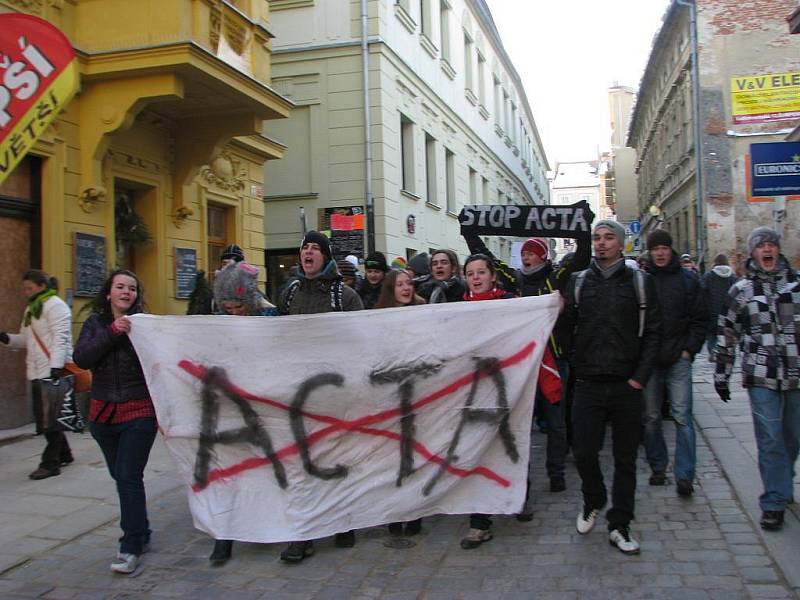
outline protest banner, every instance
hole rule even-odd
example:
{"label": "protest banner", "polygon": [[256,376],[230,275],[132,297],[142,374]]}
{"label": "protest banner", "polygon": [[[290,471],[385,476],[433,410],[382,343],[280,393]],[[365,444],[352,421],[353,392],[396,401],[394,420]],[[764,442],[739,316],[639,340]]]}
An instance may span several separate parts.
{"label": "protest banner", "polygon": [[586,200],[571,205],[519,206],[514,204],[504,205],[484,205],[464,206],[459,215],[462,235],[488,235],[528,237],[575,238],[590,235],[592,222],[594,216]]}
{"label": "protest banner", "polygon": [[554,294],[540,297],[424,306],[359,312],[277,317],[202,316],[196,317],[133,315],[131,338],[144,369],[162,433],[188,489],[189,503],[195,525],[215,538],[259,542],[312,539],[344,531],[432,515],[473,513],[514,514],[522,507],[526,490],[532,413],[538,372],[549,334],[558,315],[560,296]]}
{"label": "protest banner", "polygon": [[1,184],[33,146],[76,92],[79,78],[75,53],[67,37],[50,23],[36,16],[16,13],[0,14],[0,123],[0,182]]}

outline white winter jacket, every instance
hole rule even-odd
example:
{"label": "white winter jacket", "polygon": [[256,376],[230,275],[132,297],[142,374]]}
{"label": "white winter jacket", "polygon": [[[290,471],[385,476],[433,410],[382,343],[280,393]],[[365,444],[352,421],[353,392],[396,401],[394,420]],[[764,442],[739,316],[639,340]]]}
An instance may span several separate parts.
{"label": "white winter jacket", "polygon": [[[28,380],[40,379],[49,377],[51,368],[63,368],[64,364],[72,360],[71,312],[66,303],[57,296],[52,296],[43,303],[42,316],[38,319],[32,319],[29,326],[24,326],[24,317],[19,334],[9,334],[9,347],[15,350],[26,350],[26,374]],[[36,333],[50,353],[49,360],[32,333],[30,328],[35,328]]]}

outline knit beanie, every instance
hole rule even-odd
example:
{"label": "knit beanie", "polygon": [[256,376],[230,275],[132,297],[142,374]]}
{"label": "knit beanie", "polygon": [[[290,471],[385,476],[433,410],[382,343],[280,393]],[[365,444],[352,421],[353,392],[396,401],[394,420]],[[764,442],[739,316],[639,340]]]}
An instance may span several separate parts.
{"label": "knit beanie", "polygon": [[596,223],[593,229],[594,232],[601,228],[605,228],[612,232],[617,238],[620,244],[624,246],[625,230],[623,226],[617,221],[608,219],[604,219]]}
{"label": "knit beanie", "polygon": [[356,270],[350,261],[345,259],[341,259],[336,261],[337,266],[340,273],[343,277],[350,278],[356,278]]}
{"label": "knit beanie", "polygon": [[408,262],[407,267],[417,276],[426,275],[430,275],[430,258],[426,251],[413,256]]}
{"label": "knit beanie", "polygon": [[232,244],[227,246],[223,253],[219,256],[221,260],[232,259],[236,262],[241,262],[245,260],[245,257],[243,251],[237,244]]}
{"label": "knit beanie", "polygon": [[354,268],[358,268],[358,264],[359,264],[358,258],[354,255],[350,254],[345,257],[345,260],[351,263]]}
{"label": "knit beanie", "polygon": [[765,226],[763,226],[755,229],[751,232],[747,240],[749,252],[752,256],[753,251],[761,244],[766,242],[770,242],[780,247],[780,235],[775,230]]}
{"label": "knit beanie", "polygon": [[237,301],[251,308],[255,306],[260,296],[257,286],[258,268],[243,261],[230,263],[215,274],[213,288],[215,300],[220,304],[225,301]]}
{"label": "knit beanie", "polygon": [[405,270],[407,265],[407,263],[405,259],[401,257],[396,257],[392,262],[390,266],[394,269]]}
{"label": "knit beanie", "polygon": [[521,250],[521,252],[530,252],[534,254],[544,261],[548,260],[549,254],[549,246],[546,240],[539,238],[530,238],[523,243]]}
{"label": "knit beanie", "polygon": [[384,254],[380,251],[376,251],[368,255],[364,263],[365,269],[376,269],[385,272],[389,271],[386,258]]}
{"label": "knit beanie", "polygon": [[332,258],[330,240],[323,234],[317,231],[311,230],[304,237],[301,244],[301,248],[307,244],[312,243],[318,244],[323,255],[329,260]]}
{"label": "knit beanie", "polygon": [[663,229],[655,229],[648,234],[647,239],[647,246],[648,250],[652,249],[658,246],[672,247],[673,241],[669,232]]}

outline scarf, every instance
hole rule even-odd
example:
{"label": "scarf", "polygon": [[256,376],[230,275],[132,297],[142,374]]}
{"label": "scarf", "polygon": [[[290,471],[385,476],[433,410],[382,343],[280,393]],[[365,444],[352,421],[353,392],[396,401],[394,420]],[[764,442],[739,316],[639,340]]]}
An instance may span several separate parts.
{"label": "scarf", "polygon": [[533,274],[539,271],[545,267],[549,263],[544,262],[534,267],[527,267],[523,264],[520,268],[520,270],[524,275],[528,276]]}
{"label": "scarf", "polygon": [[43,304],[50,298],[57,295],[56,289],[47,289],[32,296],[27,302],[27,308],[24,317],[24,326],[30,326],[32,318],[38,320],[41,316],[43,308]]}
{"label": "scarf", "polygon": [[604,268],[599,265],[596,261],[593,261],[600,273],[604,279],[608,279],[612,276],[619,270],[626,267],[625,262],[620,256],[619,260],[608,267]]}
{"label": "scarf", "polygon": [[491,291],[485,292],[474,293],[470,291],[466,292],[463,297],[465,301],[476,301],[496,299],[501,299],[508,293],[503,289],[495,287]]}

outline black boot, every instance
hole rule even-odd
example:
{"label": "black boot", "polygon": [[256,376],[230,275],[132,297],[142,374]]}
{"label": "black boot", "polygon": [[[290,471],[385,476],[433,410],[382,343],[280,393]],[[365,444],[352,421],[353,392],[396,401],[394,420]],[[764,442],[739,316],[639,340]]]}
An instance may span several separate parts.
{"label": "black boot", "polygon": [[212,566],[222,566],[231,558],[233,541],[231,540],[215,540],[214,547],[209,559]]}

